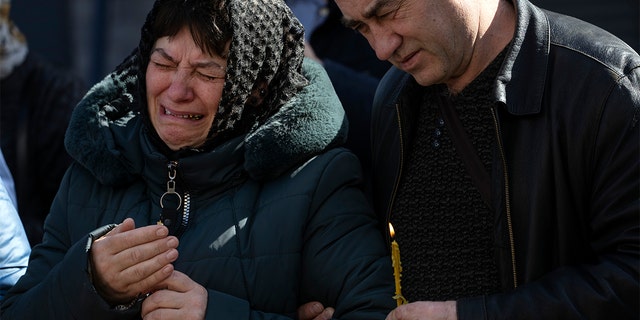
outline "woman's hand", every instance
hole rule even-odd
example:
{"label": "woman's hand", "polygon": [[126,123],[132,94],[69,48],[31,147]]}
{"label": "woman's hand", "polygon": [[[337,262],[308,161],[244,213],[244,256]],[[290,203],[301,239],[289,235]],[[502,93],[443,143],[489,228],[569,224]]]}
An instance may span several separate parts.
{"label": "woman's hand", "polygon": [[159,285],[158,289],[145,299],[142,304],[141,315],[144,320],[162,319],[167,320],[173,319],[178,320],[201,320],[205,317],[208,298],[207,290],[186,275],[178,271],[174,271],[171,276],[161,283]]}
{"label": "woman's hand", "polygon": [[174,269],[172,264],[178,257],[177,247],[179,242],[176,237],[168,236],[168,230],[165,226],[155,225],[141,227],[136,229],[133,219],[127,218],[119,225],[104,236],[96,240],[92,245],[89,259],[93,285],[101,296],[112,305],[127,304],[134,300],[138,295],[150,292],[173,273]]}
{"label": "woman's hand", "polygon": [[424,319],[443,320],[457,320],[456,301],[420,301],[402,305],[391,311],[391,313],[387,316],[386,320],[420,320]]}
{"label": "woman's hand", "polygon": [[332,317],[335,310],[330,307],[324,307],[322,303],[318,302],[308,302],[298,308],[298,320],[330,320]]}

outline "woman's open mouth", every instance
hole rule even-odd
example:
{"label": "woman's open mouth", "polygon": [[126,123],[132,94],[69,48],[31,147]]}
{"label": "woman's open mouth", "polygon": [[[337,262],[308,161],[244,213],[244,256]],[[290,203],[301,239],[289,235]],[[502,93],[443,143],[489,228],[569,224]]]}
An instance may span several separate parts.
{"label": "woman's open mouth", "polygon": [[199,120],[203,118],[204,116],[200,114],[196,114],[182,113],[173,112],[170,110],[166,108],[164,108],[164,114],[183,119],[195,120]]}

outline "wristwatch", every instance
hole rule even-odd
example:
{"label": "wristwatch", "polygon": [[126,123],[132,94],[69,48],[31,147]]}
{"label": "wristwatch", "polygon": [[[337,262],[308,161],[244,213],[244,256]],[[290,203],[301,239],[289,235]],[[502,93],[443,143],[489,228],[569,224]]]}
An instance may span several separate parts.
{"label": "wristwatch", "polygon": [[150,295],[151,295],[151,293],[148,293],[144,294],[140,294],[133,299],[130,303],[126,304],[117,305],[113,307],[115,310],[120,311],[125,311],[131,308],[138,303],[141,302]]}
{"label": "wristwatch", "polygon": [[93,243],[96,240],[107,234],[107,233],[113,229],[118,225],[116,224],[110,224],[103,226],[94,230],[94,231],[90,232],[88,237],[85,249],[85,252],[89,252]]}
{"label": "wristwatch", "polygon": [[[89,233],[85,249],[85,251],[88,255],[94,242],[102,237],[115,228],[118,224],[109,224],[96,229]],[[125,311],[133,307],[136,303],[140,302],[150,295],[148,294],[138,294],[130,303],[113,306],[113,309],[120,311]],[[88,256],[87,269],[90,281],[93,285],[93,281],[91,269],[91,260]],[[95,288],[93,289],[97,292]]]}

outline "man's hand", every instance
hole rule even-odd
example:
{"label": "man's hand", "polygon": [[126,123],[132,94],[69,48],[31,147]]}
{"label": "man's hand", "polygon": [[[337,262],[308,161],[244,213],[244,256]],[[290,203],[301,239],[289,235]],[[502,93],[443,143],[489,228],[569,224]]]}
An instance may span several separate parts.
{"label": "man's hand", "polygon": [[152,320],[156,319],[171,320],[201,320],[205,317],[208,299],[208,293],[206,289],[183,273],[178,271],[174,271],[171,276],[161,283],[159,285],[158,289],[145,299],[142,304],[141,315],[144,320]]}
{"label": "man's hand", "polygon": [[320,302],[310,302],[303,305],[298,308],[298,320],[330,320],[332,317],[335,310],[330,307],[325,308]]}
{"label": "man's hand", "polygon": [[425,301],[420,301],[399,306],[395,309],[387,316],[386,320],[421,320],[425,319],[436,320],[457,320],[456,302],[454,301],[437,302]]}
{"label": "man's hand", "polygon": [[108,302],[114,305],[130,303],[137,295],[150,292],[159,283],[171,275],[174,270],[172,263],[178,258],[178,238],[168,235],[168,230],[165,226],[157,225],[146,226],[136,229],[133,219],[127,218],[119,225],[104,236],[96,240],[91,247],[90,258],[92,279],[94,286],[100,295]]}

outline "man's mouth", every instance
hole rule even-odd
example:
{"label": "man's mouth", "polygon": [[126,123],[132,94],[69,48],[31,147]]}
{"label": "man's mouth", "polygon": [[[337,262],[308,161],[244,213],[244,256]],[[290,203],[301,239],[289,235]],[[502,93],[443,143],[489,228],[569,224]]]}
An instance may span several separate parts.
{"label": "man's mouth", "polygon": [[409,63],[410,60],[415,56],[417,52],[412,52],[405,56],[404,56],[400,59],[398,59],[398,63],[401,65],[405,65],[405,64]]}
{"label": "man's mouth", "polygon": [[175,117],[183,119],[195,120],[199,120],[203,118],[203,115],[199,114],[178,113],[173,112],[168,109],[164,108],[165,114],[165,115],[169,115]]}

